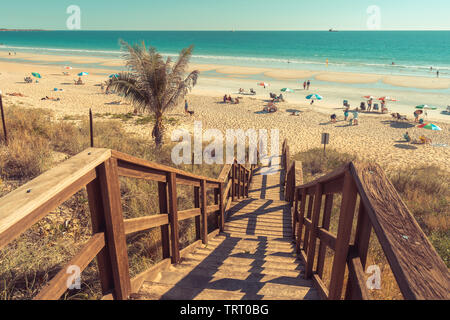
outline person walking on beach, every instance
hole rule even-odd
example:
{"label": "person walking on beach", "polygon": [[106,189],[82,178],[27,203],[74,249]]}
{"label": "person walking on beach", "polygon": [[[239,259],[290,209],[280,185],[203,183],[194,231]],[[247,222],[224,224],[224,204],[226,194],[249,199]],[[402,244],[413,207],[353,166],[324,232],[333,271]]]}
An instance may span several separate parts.
{"label": "person walking on beach", "polygon": [[437,78],[439,78],[439,70],[437,70]]}
{"label": "person walking on beach", "polygon": [[372,108],[372,100],[373,102],[372,98],[370,98],[367,103],[368,107],[367,106],[367,111],[370,112]]}
{"label": "person walking on beach", "polygon": [[308,80],[307,83],[307,90],[309,90],[310,86],[310,80]]}
{"label": "person walking on beach", "polygon": [[304,90],[306,90],[307,83],[305,80],[303,84]]}
{"label": "person walking on beach", "polygon": [[189,101],[185,100],[185,112],[186,114],[189,113],[188,111],[189,105],[188,107],[188,102]]}

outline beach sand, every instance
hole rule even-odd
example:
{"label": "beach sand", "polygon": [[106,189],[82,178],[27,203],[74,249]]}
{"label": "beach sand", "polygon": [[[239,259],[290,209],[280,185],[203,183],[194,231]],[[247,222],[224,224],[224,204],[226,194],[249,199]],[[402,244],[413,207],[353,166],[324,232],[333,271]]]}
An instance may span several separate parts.
{"label": "beach sand", "polygon": [[[441,127],[443,131],[431,131],[417,128],[413,122],[404,123],[393,121],[390,115],[360,113],[358,126],[349,126],[348,122],[343,122],[342,99],[350,97],[354,99],[352,107],[357,107],[362,95],[370,94],[379,96],[386,95],[394,96],[403,102],[397,104],[390,103],[391,111],[403,108],[401,103],[409,106],[408,119],[412,120],[413,104],[427,103],[431,100],[444,103],[449,101],[449,95],[423,91],[404,91],[392,89],[368,89],[335,84],[313,84],[314,88],[327,98],[323,101],[318,101],[312,106],[303,98],[306,94],[298,81],[289,80],[296,73],[292,72],[279,73],[275,70],[263,70],[243,69],[241,74],[238,67],[219,67],[211,65],[204,66],[204,70],[222,70],[224,77],[213,77],[201,76],[198,85],[188,97],[190,108],[195,111],[194,116],[185,116],[182,104],[166,115],[178,119],[178,125],[167,129],[167,139],[171,136],[172,131],[177,128],[185,128],[192,132],[194,121],[201,121],[204,129],[218,129],[225,134],[227,129],[280,129],[280,143],[287,137],[292,154],[321,146],[321,134],[325,132],[330,133],[330,148],[356,155],[363,160],[379,163],[384,169],[391,170],[404,167],[418,167],[426,165],[435,165],[449,171],[448,160],[450,156],[450,118],[433,111],[428,111],[428,118]],[[53,110],[58,118],[62,119],[67,116],[87,116],[91,107],[94,114],[133,112],[133,106],[116,95],[106,95],[102,93],[99,84],[108,79],[107,75],[118,70],[105,68],[82,68],[91,74],[83,79],[87,84],[76,87],[73,82],[81,68],[71,70],[71,76],[63,76],[61,66],[43,65],[0,61],[0,88],[3,92],[5,106],[18,105],[31,108],[45,108]],[[277,93],[282,86],[295,87],[296,93],[283,95],[289,102],[279,104],[279,112],[272,114],[261,113],[271,91]],[[232,75],[253,74],[260,71],[283,77],[288,80],[275,80],[267,90],[257,86],[255,80],[226,77]],[[222,104],[222,98],[225,93],[237,96],[237,90],[240,86],[247,89],[253,87],[257,92],[257,96],[243,96],[239,105]],[[415,145],[402,142],[402,136],[407,130],[413,139],[425,135],[433,140],[433,145]],[[151,138],[151,124],[139,126],[132,123],[124,123],[127,130]],[[39,83],[25,84],[23,78],[32,72],[40,72],[43,76]],[[339,121],[333,125],[329,123],[331,113],[336,113]],[[40,100],[45,96],[60,98],[60,101]],[[390,81],[400,82],[403,77],[384,77]],[[408,79],[403,80],[409,85],[416,83],[417,79]],[[23,94],[24,98],[7,95],[14,92]],[[291,116],[292,111],[300,111],[300,116]],[[357,81],[354,76],[345,79]],[[54,87],[64,91],[53,91]]]}

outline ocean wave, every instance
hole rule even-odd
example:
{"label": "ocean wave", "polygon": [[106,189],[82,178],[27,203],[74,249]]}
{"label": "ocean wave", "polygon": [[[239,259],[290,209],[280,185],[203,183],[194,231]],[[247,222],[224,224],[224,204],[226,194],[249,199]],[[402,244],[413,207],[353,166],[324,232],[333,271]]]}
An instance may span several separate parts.
{"label": "ocean wave", "polygon": [[[415,70],[422,71],[430,70],[430,65],[421,65],[391,64],[351,61],[339,61],[335,62],[331,58],[328,63],[326,61],[310,60],[304,60],[284,58],[264,57],[236,56],[197,54],[192,56],[194,59],[207,60],[215,62],[224,61],[228,61],[234,64],[238,61],[250,63],[248,65],[261,64],[270,64],[285,65],[288,63],[293,65],[314,66],[326,66],[326,65],[338,67],[386,68]],[[118,50],[99,50],[85,49],[63,48],[32,47],[18,46],[11,46],[2,44],[0,47],[1,49],[22,50],[42,52],[42,51],[51,53],[53,52],[62,53],[60,52],[68,53],[104,56],[112,57],[110,56],[120,57],[122,51]],[[450,67],[446,66],[433,66],[434,71],[438,70],[445,75],[450,68]],[[179,53],[163,52],[162,55],[168,57],[177,57]]]}

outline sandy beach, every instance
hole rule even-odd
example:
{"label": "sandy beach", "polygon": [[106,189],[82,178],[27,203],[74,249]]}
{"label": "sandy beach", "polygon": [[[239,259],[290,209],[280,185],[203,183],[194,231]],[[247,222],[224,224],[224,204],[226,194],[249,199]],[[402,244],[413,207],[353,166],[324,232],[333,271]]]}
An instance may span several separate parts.
{"label": "sandy beach", "polygon": [[[280,129],[280,140],[287,138],[294,153],[321,146],[321,133],[330,133],[330,148],[357,155],[361,159],[378,163],[388,170],[404,167],[435,165],[450,171],[448,160],[450,156],[450,117],[439,110],[427,112],[426,122],[433,122],[441,127],[443,131],[433,131],[417,128],[413,120],[414,106],[425,103],[443,107],[450,103],[450,79],[440,79],[377,75],[351,74],[225,66],[209,65],[190,65],[191,69],[199,69],[202,73],[198,85],[188,97],[190,108],[195,112],[194,116],[185,116],[182,104],[166,115],[178,119],[177,126],[167,128],[168,138],[174,129],[182,127],[192,131],[194,121],[202,121],[203,129],[218,129],[225,133],[227,129]],[[109,74],[117,72],[120,61],[87,57],[44,56],[25,54],[11,57],[22,61],[7,61],[9,57],[2,52],[0,63],[0,88],[3,92],[5,106],[16,105],[32,108],[45,108],[53,110],[58,118],[62,119],[66,116],[86,116],[90,107],[95,114],[132,112],[134,108],[115,94],[105,95],[100,88],[100,83],[107,80]],[[342,99],[348,99],[353,109],[360,104],[363,94],[377,96],[391,96],[400,101],[388,103],[389,114],[371,113],[360,113],[358,127],[343,121]],[[260,112],[267,103],[270,92],[279,93],[282,87],[292,88],[296,92],[283,95],[288,102],[278,103],[279,111],[271,115]],[[221,100],[225,93],[237,97],[239,88],[255,88],[256,96],[241,96],[241,103],[237,105],[225,104]],[[432,145],[417,145],[404,143],[403,134],[407,131],[413,139],[423,135],[432,139]],[[151,126],[124,124],[129,131],[146,136],[151,136]],[[75,66],[69,76],[63,75],[63,65],[70,64],[98,64],[96,68]],[[39,72],[43,77],[38,83],[26,84],[23,79],[31,72]],[[312,107],[305,98],[305,94],[316,92],[324,96],[324,100],[315,102]],[[270,88],[257,87],[254,77],[270,77]],[[82,78],[86,85],[74,86],[77,72],[87,71],[90,75]],[[397,122],[392,119],[390,112],[398,112],[407,116],[409,122]],[[300,84],[306,79],[312,79],[312,86],[309,92],[305,92]],[[335,112],[339,122],[330,124],[330,116]],[[59,101],[41,100],[45,96],[61,99]],[[11,96],[10,93],[19,93],[24,96]],[[299,111],[299,116],[291,115],[293,111]],[[370,88],[367,84],[376,84]]]}

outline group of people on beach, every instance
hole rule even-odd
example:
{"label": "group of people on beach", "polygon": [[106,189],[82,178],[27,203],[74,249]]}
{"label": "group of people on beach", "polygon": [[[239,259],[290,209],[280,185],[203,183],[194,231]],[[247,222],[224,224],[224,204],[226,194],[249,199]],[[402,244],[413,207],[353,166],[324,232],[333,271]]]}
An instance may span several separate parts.
{"label": "group of people on beach", "polygon": [[311,81],[309,80],[305,81],[304,80],[303,86],[304,90],[309,90],[311,83]]}
{"label": "group of people on beach", "polygon": [[232,104],[239,104],[240,102],[239,97],[235,98],[232,98],[231,95],[229,95],[225,94],[223,98],[223,103],[228,103],[228,102]]}

